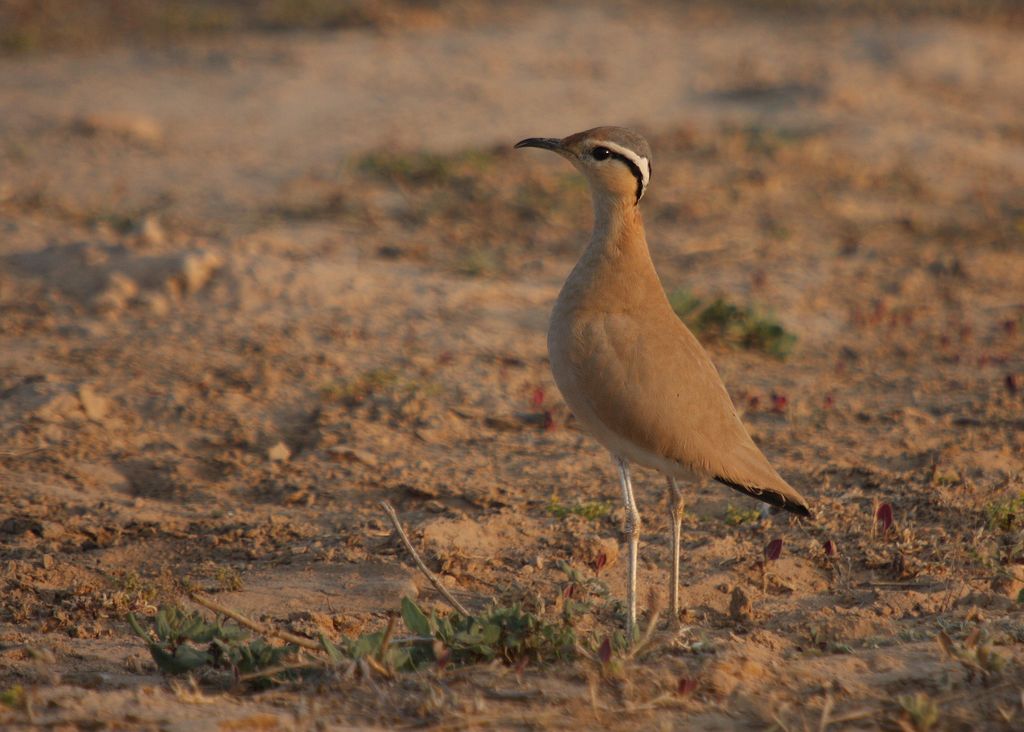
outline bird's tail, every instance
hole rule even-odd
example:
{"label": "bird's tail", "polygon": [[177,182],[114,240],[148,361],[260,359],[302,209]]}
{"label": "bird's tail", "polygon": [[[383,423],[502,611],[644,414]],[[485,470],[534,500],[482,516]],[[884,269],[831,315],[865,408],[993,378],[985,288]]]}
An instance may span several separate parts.
{"label": "bird's tail", "polygon": [[768,504],[781,508],[803,517],[812,517],[810,509],[805,499],[792,489],[787,493],[774,489],[742,484],[721,476],[715,476],[715,480],[734,489]]}

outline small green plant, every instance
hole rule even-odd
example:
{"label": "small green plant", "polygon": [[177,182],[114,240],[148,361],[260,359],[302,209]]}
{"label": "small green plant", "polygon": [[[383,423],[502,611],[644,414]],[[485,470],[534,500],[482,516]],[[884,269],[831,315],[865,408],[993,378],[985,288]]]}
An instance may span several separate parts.
{"label": "small green plant", "polygon": [[22,708],[25,704],[25,691],[23,685],[16,684],[0,692],[0,704],[12,708]]}
{"label": "small green plant", "polygon": [[956,660],[966,669],[968,679],[980,678],[983,682],[987,683],[1001,674],[1006,664],[1006,658],[994,651],[991,642],[980,627],[975,627],[962,643],[957,643],[944,631],[939,632],[937,639],[944,652],[952,659]]}
{"label": "small green plant", "polygon": [[734,347],[759,351],[783,360],[790,354],[796,342],[796,336],[788,331],[777,321],[758,314],[753,308],[739,306],[720,298],[706,305],[686,290],[678,289],[668,294],[670,304],[678,316],[703,338],[728,344]]}
{"label": "small green plant", "polygon": [[360,158],[356,164],[357,172],[364,175],[370,175],[386,181],[411,185],[439,185],[449,183],[459,176],[479,173],[493,163],[495,156],[490,152],[473,150],[447,154],[441,154],[424,151],[401,151],[381,150],[368,153]]}
{"label": "small green plant", "polygon": [[561,504],[557,498],[552,497],[547,507],[547,512],[556,518],[563,519],[570,515],[576,515],[591,521],[599,520],[608,516],[613,509],[614,505],[611,501],[578,501],[571,505]]}
{"label": "small green plant", "polygon": [[489,276],[494,276],[502,271],[502,264],[494,251],[476,248],[464,252],[455,258],[453,262],[453,267],[456,272],[468,277]]}
{"label": "small green plant", "polygon": [[913,695],[900,695],[897,700],[903,712],[897,722],[903,732],[927,732],[935,727],[939,722],[940,711],[937,703],[924,692],[919,692]]}
{"label": "small green plant", "polygon": [[612,596],[610,590],[605,582],[596,576],[585,577],[582,573],[563,560],[558,560],[557,566],[566,576],[568,582],[563,588],[563,596],[566,600],[564,607],[566,615],[566,622],[573,623],[577,617],[593,609],[593,602],[588,598],[596,598],[605,602],[612,602]]}
{"label": "small green plant", "polygon": [[279,665],[287,658],[295,656],[299,649],[292,645],[270,646],[262,637],[249,641],[250,632],[233,623],[206,620],[197,612],[188,612],[173,606],[160,607],[153,621],[153,627],[146,631],[133,613],[128,615],[128,621],[134,633],[146,642],[154,660],[161,671],[170,674],[180,674],[206,666],[217,668],[229,668],[236,676]]}
{"label": "small green plant", "polygon": [[1010,532],[1024,527],[1024,492],[1016,496],[988,504],[985,509],[989,529],[993,531]]}
{"label": "small green plant", "polygon": [[405,152],[375,151],[365,154],[356,164],[357,171],[362,174],[372,175],[381,179],[416,184],[442,182],[452,175],[452,164],[443,156],[427,152]]}
{"label": "small green plant", "polygon": [[760,510],[756,508],[750,508],[744,509],[735,507],[731,502],[726,506],[725,519],[726,524],[730,526],[738,526],[746,524],[756,524],[761,518]]}
{"label": "small green plant", "polygon": [[375,368],[362,373],[348,380],[330,383],[321,387],[320,391],[322,396],[327,400],[348,403],[359,403],[372,394],[387,391],[396,387],[399,382],[399,375],[397,371],[389,368]]}
{"label": "small green plant", "polygon": [[153,584],[144,580],[137,572],[129,571],[120,576],[117,581],[118,589],[122,592],[132,596],[139,601],[150,602],[154,601],[159,593],[157,587]]}
{"label": "small green plant", "polygon": [[668,294],[669,303],[677,316],[685,321],[701,306],[701,300],[685,289],[679,288]]}
{"label": "small green plant", "polygon": [[417,664],[427,660],[433,660],[441,664],[453,663],[462,664],[499,659],[509,663],[524,659],[542,662],[570,658],[575,654],[576,638],[573,627],[566,622],[552,623],[524,610],[517,604],[506,607],[494,606],[476,616],[465,616],[457,612],[442,617],[433,612],[428,616],[411,600],[403,598],[401,608],[403,620],[411,632],[434,639],[435,643],[428,647],[418,646],[412,660]]}
{"label": "small green plant", "polygon": [[240,573],[236,568],[228,566],[217,566],[213,573],[213,578],[216,582],[220,590],[231,592],[240,591],[243,587],[243,581]]}
{"label": "small green plant", "polygon": [[808,630],[808,637],[809,643],[812,649],[817,652],[835,654],[849,654],[853,653],[853,649],[849,644],[842,641],[837,638],[835,632],[823,624],[812,625]]}
{"label": "small green plant", "polygon": [[233,678],[258,687],[312,676],[345,666],[391,679],[396,672],[413,670],[428,665],[468,664],[498,660],[510,663],[521,661],[549,662],[573,657],[578,646],[574,623],[590,606],[584,603],[566,604],[558,622],[550,622],[518,605],[494,606],[476,615],[425,613],[413,600],[402,598],[401,616],[414,637],[396,638],[394,632],[398,613],[392,615],[386,629],[334,642],[322,634],[316,639],[291,634],[255,622],[197,595],[194,600],[216,611],[215,619],[209,620],[196,611],[189,612],[174,606],[162,606],[147,629],[133,613],[126,617],[134,633],[145,642],[160,671],[174,676],[204,668],[229,671]]}

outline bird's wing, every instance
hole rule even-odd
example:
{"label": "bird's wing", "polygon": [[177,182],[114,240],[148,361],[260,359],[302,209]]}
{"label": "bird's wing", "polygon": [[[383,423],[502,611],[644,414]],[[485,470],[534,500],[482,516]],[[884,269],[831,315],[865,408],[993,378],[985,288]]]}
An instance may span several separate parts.
{"label": "bird's wing", "polygon": [[634,314],[600,313],[576,320],[572,361],[581,393],[595,414],[608,429],[648,451],[664,457],[768,503],[807,515],[807,501],[776,472],[746,431],[714,365],[697,339],[670,310],[667,317],[640,320]]}

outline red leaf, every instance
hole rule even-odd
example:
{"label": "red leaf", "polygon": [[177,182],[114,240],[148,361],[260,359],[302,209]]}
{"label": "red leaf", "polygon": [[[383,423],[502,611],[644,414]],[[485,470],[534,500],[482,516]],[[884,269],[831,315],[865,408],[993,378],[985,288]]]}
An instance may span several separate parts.
{"label": "red leaf", "polygon": [[682,696],[688,695],[694,692],[697,687],[697,683],[695,679],[688,677],[680,677],[677,688],[677,693]]}
{"label": "red leaf", "polygon": [[595,573],[599,573],[607,563],[607,554],[603,553],[598,554],[591,563],[591,566]]}
{"label": "red leaf", "polygon": [[789,401],[785,395],[776,393],[773,392],[771,396],[772,406],[772,411],[776,413],[780,413],[784,412]]}
{"label": "red leaf", "polygon": [[553,431],[556,427],[555,422],[552,414],[550,410],[545,410],[543,414],[544,418],[544,429],[548,431]]}
{"label": "red leaf", "polygon": [[826,556],[835,556],[838,552],[836,545],[834,541],[828,538],[823,544],[824,551]]}
{"label": "red leaf", "polygon": [[545,395],[545,390],[541,387],[537,387],[532,391],[531,402],[532,406],[536,407],[540,407],[544,403]]}
{"label": "red leaf", "polygon": [[778,560],[781,554],[783,545],[782,539],[774,539],[767,544],[764,549],[764,556],[767,561],[773,561]]}
{"label": "red leaf", "polygon": [[576,587],[575,583],[568,583],[563,589],[562,593],[564,598],[571,598],[574,596]]}
{"label": "red leaf", "polygon": [[828,394],[824,397],[823,404],[823,409],[831,409],[834,405],[834,398],[832,394]]}
{"label": "red leaf", "polygon": [[606,637],[602,643],[598,651],[598,656],[602,664],[608,664],[611,659],[612,654],[612,650],[610,638]]}
{"label": "red leaf", "polygon": [[893,510],[891,504],[886,503],[879,506],[876,513],[876,521],[881,524],[883,533],[887,532],[893,523]]}

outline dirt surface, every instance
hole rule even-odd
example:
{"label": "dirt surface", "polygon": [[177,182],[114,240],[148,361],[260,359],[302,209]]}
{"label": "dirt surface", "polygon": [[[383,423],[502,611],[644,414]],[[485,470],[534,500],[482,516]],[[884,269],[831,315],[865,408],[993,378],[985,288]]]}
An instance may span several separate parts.
{"label": "dirt surface", "polygon": [[[4,728],[282,729],[435,726],[440,728],[925,729],[930,704],[944,729],[1020,729],[1024,718],[1024,360],[1024,50],[1019,29],[940,18],[890,19],[589,5],[514,10],[458,22],[428,13],[405,25],[270,35],[232,35],[171,46],[0,58],[0,691],[23,687],[0,708]],[[404,596],[444,609],[396,540],[377,502],[391,500],[429,565],[470,609],[515,602],[556,618],[567,590],[559,559],[611,589],[579,633],[593,647],[623,624],[624,561],[615,561],[623,517],[610,458],[574,425],[552,382],[545,355],[546,315],[588,232],[587,189],[564,161],[509,148],[520,137],[561,135],[607,123],[637,126],[654,146],[654,179],[643,204],[653,256],[666,288],[769,312],[799,340],[787,360],[711,342],[711,352],[755,439],[816,510],[815,522],[751,514],[758,504],[720,485],[689,486],[684,541],[681,629],[662,627],[640,658],[418,670],[393,680],[350,678],[247,693],[215,678],[165,679],[124,621],[199,586],[233,608],[299,632],[350,636],[381,628]],[[669,563],[665,488],[658,475],[639,473],[642,597],[664,592]],[[954,661],[935,640],[942,631],[967,654],[973,629],[1004,663],[1000,672]],[[782,556],[762,575],[763,548],[782,538]],[[892,527],[875,521],[882,505],[892,506]]]}

